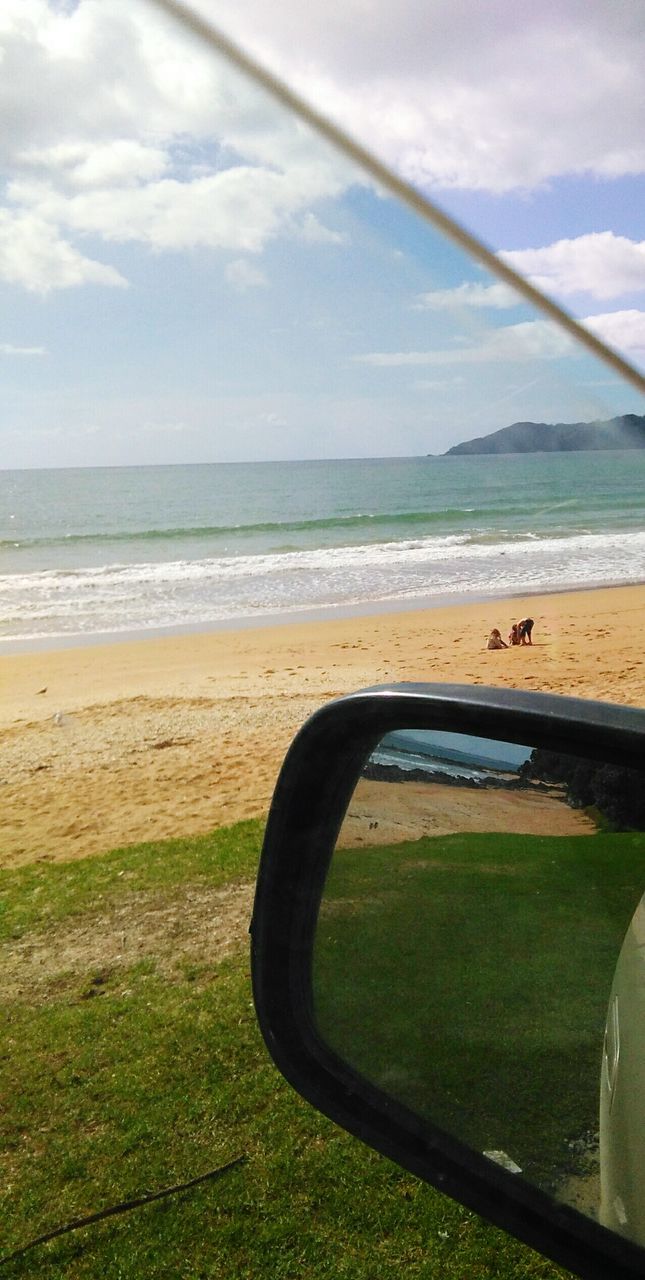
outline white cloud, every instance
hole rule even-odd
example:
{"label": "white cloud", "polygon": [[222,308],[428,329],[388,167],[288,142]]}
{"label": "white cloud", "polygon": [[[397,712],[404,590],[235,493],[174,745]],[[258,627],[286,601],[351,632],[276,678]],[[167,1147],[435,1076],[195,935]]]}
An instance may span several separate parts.
{"label": "white cloud", "polygon": [[28,347],[18,346],[11,343],[0,343],[0,354],[7,356],[29,357],[34,356],[42,356],[47,354],[46,348],[40,346],[36,347]]}
{"label": "white cloud", "polygon": [[343,233],[330,229],[321,223],[314,213],[308,211],[302,220],[300,232],[302,239],[309,243],[340,245],[347,243],[347,236]]}
{"label": "white cloud", "polygon": [[3,242],[0,275],[6,280],[43,291],[86,283],[125,284],[118,270],[86,257],[77,239],[88,234],[108,242],[136,242],[161,252],[203,246],[258,254],[270,238],[283,234],[314,242],[340,243],[341,237],[321,224],[311,208],[320,200],[336,197],[347,185],[349,166],[294,120],[148,5],[127,0],[83,0],[69,7],[42,0],[5,0],[0,19],[0,121],[0,161],[12,177],[7,186],[9,205],[0,216],[18,235],[18,243]]}
{"label": "white cloud", "polygon": [[142,181],[158,178],[169,165],[169,157],[166,151],[156,146],[144,145],[135,139],[117,138],[111,141],[95,144],[88,141],[78,142],[62,142],[53,146],[28,150],[20,158],[27,169],[32,168],[49,170],[56,176],[78,187],[97,187],[114,184],[128,186]]}
{"label": "white cloud", "polygon": [[455,288],[432,291],[419,295],[414,304],[414,309],[425,310],[447,310],[463,308],[482,308],[505,309],[521,305],[522,299],[508,286],[501,282],[490,284],[465,282]]}
{"label": "white cloud", "polygon": [[192,44],[173,25],[160,19],[151,6],[126,0],[82,0],[69,6],[43,0],[3,0],[0,16],[0,42],[3,71],[0,87],[0,118],[5,122],[0,138],[0,154],[7,158],[58,146],[62,142],[82,145],[89,139],[99,146],[120,139],[139,139],[142,145],[155,145],[161,137],[203,135],[222,109],[221,73],[209,53]]}
{"label": "white cloud", "polygon": [[249,289],[267,286],[269,282],[267,276],[256,264],[244,259],[237,259],[228,264],[225,270],[225,275],[230,284],[238,291],[243,292]]}
{"label": "white cloud", "polygon": [[633,358],[642,360],[645,355],[645,312],[634,309],[626,310],[588,316],[582,322],[585,326],[613,348]]}
{"label": "white cloud", "polygon": [[16,212],[0,209],[0,278],[11,284],[18,284],[31,291],[45,293],[54,288],[68,288],[90,283],[121,287],[127,286],[127,281],[114,267],[100,263],[84,256],[58,235],[57,228],[33,213]]}
{"label": "white cloud", "polygon": [[25,179],[9,183],[8,194],[14,205],[32,210],[44,223],[62,225],[77,233],[97,235],[108,241],[144,243],[157,250],[178,250],[203,246],[259,252],[270,238],[291,227],[293,218],[315,200],[330,194],[330,180],[324,164],[312,163],[284,172],[243,164],[188,181],[166,178],[135,187],[105,188],[79,193],[70,197],[46,182]]}
{"label": "white cloud", "polygon": [[[354,356],[353,360],[373,367],[390,368],[409,366],[434,366],[463,365],[557,359],[575,352],[576,344],[566,332],[550,321],[536,320],[501,327],[485,332],[469,345],[449,349],[420,351],[374,352]],[[587,316],[579,322],[612,348],[639,362],[645,357],[645,311],[632,309]]]}
{"label": "white cloud", "polygon": [[[277,235],[297,236],[308,243],[343,244],[346,237],[322,223],[314,207],[341,194],[356,176],[348,165],[142,0],[82,0],[68,4],[44,0],[4,0],[0,8],[0,160],[14,176],[9,188],[10,207],[0,210],[0,278],[39,292],[85,284],[126,285],[117,268],[85,255],[82,237],[137,243],[161,252],[203,247],[256,255]],[[536,186],[561,173],[588,172],[604,175],[645,171],[645,144],[640,59],[644,9],[633,0],[609,7],[599,0],[568,0],[528,12],[507,0],[481,7],[471,0],[409,0],[400,8],[382,0],[370,0],[368,22],[363,2],[284,0],[275,13],[257,0],[203,0],[202,9],[250,47],[412,179],[427,187],[445,185],[498,191]],[[595,298],[615,297],[627,280],[630,288],[644,287],[644,246],[607,233],[536,250],[515,251],[506,257],[554,293],[585,289]],[[506,285],[471,285],[419,295],[419,308],[512,306]]]}
{"label": "white cloud", "polygon": [[427,188],[438,185],[497,191],[532,187],[565,173],[591,173],[604,177],[645,171],[645,105],[642,92],[642,54],[645,13],[641,0],[625,0],[609,6],[604,0],[562,0],[557,4],[527,6],[504,0],[479,5],[475,0],[408,0],[401,6],[386,0],[349,3],[345,0],[283,0],[277,9],[261,0],[197,0],[202,11],[284,76],[320,108],[328,112],[412,180]]}
{"label": "white cloud", "polygon": [[587,293],[598,299],[614,298],[627,293],[645,290],[645,241],[636,242],[608,231],[584,235],[573,239],[562,239],[546,247],[502,252],[500,257],[524,275],[528,275],[537,286],[546,292],[565,296],[577,293]]}
{"label": "white cloud", "polygon": [[547,320],[524,322],[488,331],[477,344],[454,349],[402,352],[377,352],[354,356],[355,361],[376,367],[390,367],[436,365],[457,365],[523,361],[558,358],[571,352],[572,342],[568,335]]}

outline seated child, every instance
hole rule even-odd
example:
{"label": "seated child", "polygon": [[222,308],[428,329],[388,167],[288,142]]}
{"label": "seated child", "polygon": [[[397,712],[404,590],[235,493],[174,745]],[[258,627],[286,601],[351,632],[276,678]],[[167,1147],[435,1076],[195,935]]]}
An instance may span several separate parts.
{"label": "seated child", "polygon": [[496,628],[493,628],[489,636],[487,643],[487,649],[490,650],[506,649],[508,646],[502,639],[500,631]]}

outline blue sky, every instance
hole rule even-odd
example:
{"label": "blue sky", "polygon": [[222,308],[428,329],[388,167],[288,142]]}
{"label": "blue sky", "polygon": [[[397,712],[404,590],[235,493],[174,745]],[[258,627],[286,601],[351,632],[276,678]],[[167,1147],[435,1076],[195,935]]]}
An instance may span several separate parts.
{"label": "blue sky", "polygon": [[[418,220],[374,189],[368,179],[185,36],[144,0],[5,0],[0,15],[0,159],[0,463],[1,467],[85,465],[431,453],[522,418],[571,421],[645,410],[641,398]],[[284,0],[277,10],[253,0],[227,5],[201,0],[200,9],[461,221],[636,364],[645,365],[645,126],[641,74],[645,12],[641,3],[564,0],[557,4],[407,0],[399,6],[364,0]]]}

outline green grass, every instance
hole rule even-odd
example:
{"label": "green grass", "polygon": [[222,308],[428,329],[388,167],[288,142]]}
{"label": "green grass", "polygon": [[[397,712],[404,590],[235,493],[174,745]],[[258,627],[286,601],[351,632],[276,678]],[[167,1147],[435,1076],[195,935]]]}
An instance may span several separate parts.
{"label": "green grass", "polygon": [[603,834],[557,837],[475,834],[438,837],[392,846],[343,850],[335,855],[321,911],[315,963],[315,990],[318,1016],[327,1040],[366,1077],[478,1150],[504,1150],[531,1179],[551,1191],[580,1169],[582,1156],[597,1130],[601,1051],[610,986],[624,933],[642,893],[645,864],[645,834]]}
{"label": "green grass", "polygon": [[[95,962],[4,1002],[0,1076],[0,1252],[7,1252],[47,1229],[120,1200],[184,1180],[244,1153],[247,1162],[222,1180],[62,1238],[3,1268],[7,1280],[101,1277],[110,1280],[205,1280],[221,1276],[273,1280],[398,1280],[403,1273],[424,1280],[551,1280],[564,1273],[350,1138],[297,1097],[272,1066],[255,1025],[246,947],[216,964],[179,956],[172,964],[172,936],[165,950],[127,967],[103,969],[97,986]],[[129,848],[81,863],[29,868],[0,876],[3,937],[12,945],[51,935],[58,947],[66,929],[87,922],[100,933],[100,922],[133,894],[148,893],[181,911],[187,886],[216,886],[253,880],[261,835],[260,823],[245,823],[205,838]]]}

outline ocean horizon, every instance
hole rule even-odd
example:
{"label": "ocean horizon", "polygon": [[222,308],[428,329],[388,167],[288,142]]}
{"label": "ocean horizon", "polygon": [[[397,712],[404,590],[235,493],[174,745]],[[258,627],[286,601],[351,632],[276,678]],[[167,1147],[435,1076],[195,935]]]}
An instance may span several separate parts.
{"label": "ocean horizon", "polygon": [[193,464],[10,471],[0,472],[0,651],[172,632],[259,625],[292,619],[352,614],[643,582],[645,578],[645,452],[366,459],[295,462]]}

